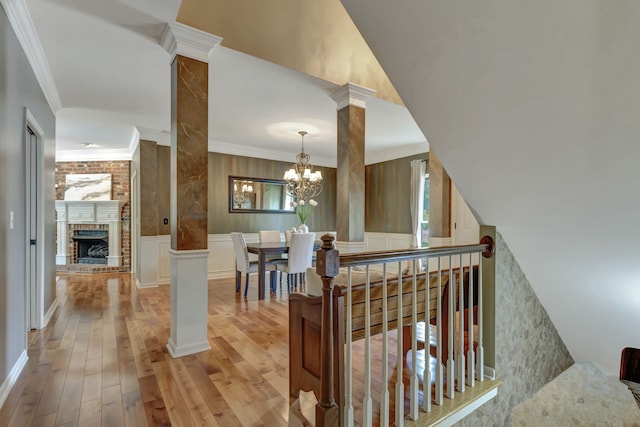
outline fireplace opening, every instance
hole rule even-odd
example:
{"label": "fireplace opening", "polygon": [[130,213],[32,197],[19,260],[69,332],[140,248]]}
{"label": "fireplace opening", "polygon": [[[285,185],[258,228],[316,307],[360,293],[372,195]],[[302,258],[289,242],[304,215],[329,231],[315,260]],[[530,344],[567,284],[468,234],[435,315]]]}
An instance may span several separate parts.
{"label": "fireplace opening", "polygon": [[77,263],[82,264],[107,264],[108,246],[108,231],[104,230],[76,230],[72,238],[75,242]]}

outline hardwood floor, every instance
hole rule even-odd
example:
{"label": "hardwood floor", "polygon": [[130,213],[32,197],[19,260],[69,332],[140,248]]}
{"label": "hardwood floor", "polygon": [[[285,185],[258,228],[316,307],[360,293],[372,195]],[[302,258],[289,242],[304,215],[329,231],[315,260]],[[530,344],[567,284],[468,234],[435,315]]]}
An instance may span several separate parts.
{"label": "hardwood floor", "polygon": [[[131,274],[125,273],[80,274],[64,272],[57,283],[59,304],[47,328],[28,332],[28,362],[0,411],[0,426],[180,426],[309,426],[314,424],[316,399],[312,392],[302,393],[297,401],[289,398],[288,351],[288,296],[286,292],[269,295],[265,300],[258,301],[256,274],[251,277],[248,299],[235,292],[235,279],[209,280],[208,333],[211,351],[174,359],[170,357],[166,348],[169,337],[170,311],[170,286],[142,289],[131,286]],[[353,344],[354,376],[353,402],[356,425],[362,425],[364,348],[362,340]],[[428,425],[460,409],[456,405],[497,386],[497,382],[486,382],[471,393],[448,402],[433,413],[407,425]],[[372,376],[374,426],[379,424],[379,393],[384,386],[377,375]],[[381,337],[372,337],[372,365],[375,372],[381,370]],[[390,381],[386,388],[393,392],[396,376],[394,350],[389,358]],[[389,349],[396,349],[395,334],[390,332]],[[405,416],[409,408],[408,394],[405,390]],[[403,379],[406,391],[409,381],[404,368]],[[394,411],[392,398],[391,419]]]}
{"label": "hardwood floor", "polygon": [[169,336],[169,286],[141,290],[131,285],[129,273],[109,274],[62,274],[58,284],[59,306],[46,329],[29,332],[28,363],[0,411],[0,426],[110,426],[260,426],[309,425],[314,413],[315,398],[305,393],[298,401],[290,402],[288,394],[288,307],[286,294],[273,294],[264,301],[257,301],[257,284],[252,281],[248,300],[235,293],[233,279],[209,281],[209,332],[211,351],[174,359],[170,357],[165,347]]}

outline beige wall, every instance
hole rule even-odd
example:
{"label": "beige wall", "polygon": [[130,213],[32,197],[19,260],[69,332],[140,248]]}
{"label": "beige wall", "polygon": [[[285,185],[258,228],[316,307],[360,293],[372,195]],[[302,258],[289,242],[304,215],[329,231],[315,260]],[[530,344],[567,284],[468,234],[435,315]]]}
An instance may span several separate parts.
{"label": "beige wall", "polygon": [[421,154],[366,166],[365,171],[365,232],[406,233],[411,234],[411,220],[409,208],[410,161],[416,159],[429,159],[429,153]]}
{"label": "beige wall", "polygon": [[2,7],[0,7],[0,203],[0,291],[0,369],[0,382],[3,392],[16,378],[9,379],[13,369],[21,368],[20,361],[26,355],[28,326],[26,322],[25,288],[27,264],[25,260],[28,242],[26,238],[28,217],[26,209],[27,186],[25,176],[26,145],[25,140],[25,106],[43,132],[39,141],[42,151],[41,176],[43,205],[38,207],[42,214],[41,240],[37,244],[43,267],[41,277],[43,283],[42,302],[45,312],[50,308],[56,297],[55,268],[55,238],[56,232],[54,199],[55,137],[55,116],[50,107]]}
{"label": "beige wall", "polygon": [[[215,153],[209,153],[209,234],[216,234],[228,233],[232,231],[255,232],[264,229],[285,230],[300,224],[299,218],[294,214],[236,213],[229,213],[228,184],[229,175],[275,179],[282,179],[284,171],[290,167],[292,163]],[[317,199],[318,205],[310,215],[307,224],[310,230],[329,231],[335,230],[336,225],[335,218],[336,171],[332,168],[316,168],[322,171],[323,179],[323,190]]]}
{"label": "beige wall", "polygon": [[140,171],[140,187],[145,190],[140,193],[140,232],[141,236],[154,236],[158,234],[158,207],[157,200],[158,190],[157,145],[154,141],[140,140],[139,150],[141,162],[144,166]]}
{"label": "beige wall", "polygon": [[339,0],[309,0],[293,2],[286,0],[257,1],[235,0],[183,0],[176,21],[222,37],[222,46],[230,48],[333,83],[341,86],[348,82],[355,83],[376,90],[376,97],[402,105],[401,99]]}
{"label": "beige wall", "polygon": [[[225,234],[233,231],[256,232],[262,229],[270,229],[285,230],[300,224],[299,218],[295,214],[243,213],[228,213],[228,179],[229,175],[273,179],[281,179],[284,171],[290,167],[291,163],[209,152],[208,157],[208,234]],[[170,235],[170,226],[164,223],[164,219],[170,220],[170,148],[158,145],[155,165],[157,180],[157,235]],[[335,230],[335,168],[319,168],[323,175],[323,190],[318,199],[318,205],[307,221],[310,230],[329,231]],[[153,185],[151,188],[141,188],[141,195],[154,190]],[[143,163],[143,168],[153,168],[153,161],[148,164]]]}
{"label": "beige wall", "polygon": [[[283,230],[299,225],[299,218],[294,214],[228,213],[228,175],[276,179],[281,179],[284,170],[290,167],[290,163],[217,153],[209,153],[209,187],[208,191],[209,207],[208,234],[225,234],[233,231],[256,232],[262,229],[274,229]],[[365,169],[365,231],[370,232],[401,233],[411,233],[410,216],[408,209],[408,188],[410,176],[409,162],[414,159],[429,159],[429,152],[417,155],[369,165]],[[331,231],[335,230],[336,224],[335,220],[336,168],[320,168],[323,174],[323,191],[318,199],[319,205],[310,216],[308,222],[310,230]],[[164,218],[169,218],[170,208],[169,190],[170,186],[170,173],[169,168],[170,148],[158,145],[157,150],[157,222],[158,235],[169,235],[169,225],[163,225]],[[142,187],[141,196],[155,189]],[[152,167],[153,163],[147,164],[143,163],[143,168]]]}

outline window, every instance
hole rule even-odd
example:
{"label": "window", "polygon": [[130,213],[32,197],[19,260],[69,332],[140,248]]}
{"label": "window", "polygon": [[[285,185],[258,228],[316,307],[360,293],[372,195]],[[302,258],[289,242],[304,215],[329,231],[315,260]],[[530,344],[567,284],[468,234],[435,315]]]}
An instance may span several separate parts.
{"label": "window", "polygon": [[426,172],[424,180],[423,206],[421,221],[421,237],[422,247],[429,247],[429,174]]}

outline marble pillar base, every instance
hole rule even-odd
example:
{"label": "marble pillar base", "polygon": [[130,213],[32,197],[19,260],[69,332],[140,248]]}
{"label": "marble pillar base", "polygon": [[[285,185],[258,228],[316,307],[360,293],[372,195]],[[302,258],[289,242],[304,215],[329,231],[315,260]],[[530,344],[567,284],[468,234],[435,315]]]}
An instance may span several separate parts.
{"label": "marble pillar base", "polygon": [[56,255],[56,265],[65,265],[69,264],[71,259],[70,255]]}
{"label": "marble pillar base", "polygon": [[169,255],[171,260],[170,309],[171,314],[170,331],[170,337],[167,346],[170,355],[174,358],[209,350],[211,349],[208,340],[207,332],[208,310],[208,291],[207,268],[208,250],[187,250],[179,251],[171,249]]}

